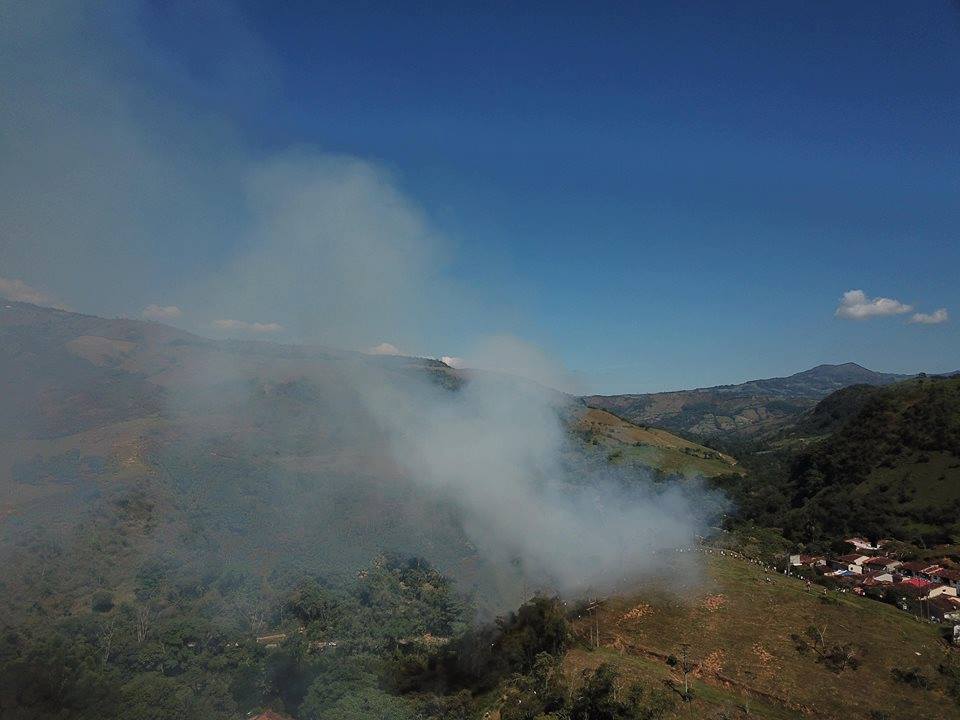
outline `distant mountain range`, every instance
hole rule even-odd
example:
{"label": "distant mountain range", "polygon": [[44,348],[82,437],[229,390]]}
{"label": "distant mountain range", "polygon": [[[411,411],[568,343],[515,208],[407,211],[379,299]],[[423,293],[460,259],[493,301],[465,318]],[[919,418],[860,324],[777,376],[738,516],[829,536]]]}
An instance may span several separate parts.
{"label": "distant mountain range", "polygon": [[606,410],[634,423],[658,426],[696,436],[735,434],[751,434],[779,427],[814,406],[818,401],[837,390],[854,385],[884,386],[909,378],[909,375],[875,372],[853,362],[836,365],[825,364],[785,377],[753,380],[738,384],[649,394],[595,395],[583,398],[589,406]]}

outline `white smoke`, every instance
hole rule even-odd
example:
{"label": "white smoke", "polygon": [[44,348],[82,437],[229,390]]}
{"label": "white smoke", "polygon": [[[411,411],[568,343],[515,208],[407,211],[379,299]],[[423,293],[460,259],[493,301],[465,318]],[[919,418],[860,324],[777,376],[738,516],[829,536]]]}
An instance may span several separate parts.
{"label": "white smoke", "polygon": [[701,526],[691,503],[691,486],[654,486],[646,476],[619,477],[595,465],[570,466],[564,460],[572,442],[559,417],[568,398],[536,384],[495,373],[475,373],[456,393],[430,385],[427,381],[400,386],[366,382],[360,391],[372,413],[387,431],[395,458],[407,469],[410,477],[455,502],[464,512],[464,527],[484,557],[501,566],[518,565],[527,583],[568,593],[600,592],[635,581],[646,573],[661,569],[670,549],[690,545]]}
{"label": "white smoke", "polygon": [[[107,313],[140,308],[159,296],[177,304],[147,307],[146,316],[167,320],[187,306],[195,326],[265,338],[278,334],[330,346],[396,354],[399,348],[449,347],[446,332],[455,324],[461,337],[471,335],[465,317],[477,327],[497,327],[498,317],[460,299],[467,296],[443,271],[452,249],[393,175],[376,162],[300,146],[267,157],[245,146],[227,119],[205,109],[169,103],[143,85],[129,47],[149,47],[145,40],[121,42],[118,38],[138,38],[137,11],[67,3],[5,3],[0,8],[0,133],[6,138],[0,149],[0,264],[90,310]],[[606,586],[655,568],[658,549],[690,543],[699,527],[696,514],[681,487],[661,489],[638,477],[628,487],[599,468],[573,468],[566,462],[567,436],[558,416],[568,398],[557,391],[577,392],[576,378],[550,361],[547,354],[504,329],[500,334],[473,333],[473,349],[447,363],[485,369],[454,391],[424,381],[399,382],[368,366],[346,378],[389,440],[392,455],[411,481],[453,501],[462,511],[465,529],[486,559],[520,565],[526,577],[567,590]],[[235,43],[237,64],[264,51],[247,37]],[[198,382],[240,374],[211,366],[198,371]],[[23,296],[27,283],[10,286]]]}

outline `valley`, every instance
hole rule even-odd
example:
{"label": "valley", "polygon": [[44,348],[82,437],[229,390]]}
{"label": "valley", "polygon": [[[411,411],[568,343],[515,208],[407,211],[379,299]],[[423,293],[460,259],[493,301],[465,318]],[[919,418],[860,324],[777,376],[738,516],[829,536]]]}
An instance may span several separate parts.
{"label": "valley", "polygon": [[[191,711],[183,698],[168,707],[223,718],[269,706],[301,718],[338,718],[358,692],[388,717],[514,717],[502,702],[534,686],[536,652],[516,658],[504,647],[486,659],[489,671],[459,669],[472,633],[501,632],[487,622],[541,592],[518,563],[494,562],[475,545],[456,499],[412,482],[364,400],[356,379],[420,384],[453,397],[484,374],[428,359],[368,356],[317,348],[206,340],[156,323],[98,318],[10,303],[0,313],[0,364],[7,392],[0,441],[0,533],[5,571],[0,593],[9,638],[0,658],[14,679],[37,662],[53,662],[49,642],[96,666],[105,692],[76,707],[76,718],[128,704],[128,693],[175,693],[193,673],[208,677]],[[576,478],[608,473],[619,483],[707,489],[700,503],[713,528],[699,546],[661,549],[656,569],[585,607],[571,600],[561,610],[570,638],[547,653],[564,679],[557,699],[592,683],[640,684],[648,717],[770,717],[953,717],[952,664],[946,631],[894,606],[781,575],[787,554],[836,550],[850,533],[886,538],[899,558],[957,562],[960,379],[926,377],[900,379],[841,366],[782,381],[757,381],[730,391],[738,404],[746,393],[778,393],[794,406],[788,415],[700,436],[687,424],[672,430],[626,419],[632,406],[554,393],[546,404],[564,432],[562,463]],[[801,639],[816,626],[851,657],[843,669],[831,668]],[[344,694],[322,694],[334,666],[345,663]],[[33,687],[33,717],[42,718],[51,688]],[[924,678],[919,688],[899,680],[897,673]],[[0,703],[28,703],[26,697],[0,694]],[[871,379],[830,392],[834,384]]]}

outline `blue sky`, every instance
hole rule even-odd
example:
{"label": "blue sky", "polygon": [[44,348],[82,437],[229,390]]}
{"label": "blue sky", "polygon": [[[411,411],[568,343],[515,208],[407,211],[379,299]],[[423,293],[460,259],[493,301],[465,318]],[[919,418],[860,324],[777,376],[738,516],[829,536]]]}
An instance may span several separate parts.
{"label": "blue sky", "polygon": [[[422,350],[460,354],[480,335],[506,333],[524,337],[581,378],[584,389],[608,392],[672,389],[786,374],[823,362],[855,361],[877,370],[942,371],[960,369],[960,282],[960,10],[955,3],[932,2],[652,3],[434,4],[246,2],[173,12],[165,3],[147,4],[109,21],[98,40],[138,94],[136,108],[160,106],[144,123],[162,122],[164,137],[175,138],[183,118],[218,125],[217,135],[260,157],[307,148],[364,159],[382,168],[444,241],[444,284],[457,285],[461,313],[421,333]],[[115,312],[131,312],[151,301],[180,306],[183,277],[232,255],[239,233],[221,231],[243,221],[226,200],[197,221],[221,228],[176,250],[177,266],[158,262],[145,294],[117,292]],[[844,291],[898,300],[883,313],[852,319],[835,314]],[[17,277],[70,299],[68,290],[21,256]],[[957,316],[944,322],[909,323],[917,311],[930,315],[942,307]],[[105,312],[104,298],[84,303],[76,292],[78,308]],[[198,151],[220,163],[219,141]],[[252,319],[287,324],[284,317]]]}

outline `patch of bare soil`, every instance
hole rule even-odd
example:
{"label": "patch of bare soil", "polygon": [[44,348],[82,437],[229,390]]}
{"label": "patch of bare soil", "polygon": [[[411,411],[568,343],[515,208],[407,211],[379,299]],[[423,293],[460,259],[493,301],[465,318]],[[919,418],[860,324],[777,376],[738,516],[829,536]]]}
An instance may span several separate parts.
{"label": "patch of bare soil", "polygon": [[711,595],[706,598],[703,603],[703,607],[709,611],[713,612],[718,610],[726,604],[726,596],[722,594],[717,594],[715,595]]}
{"label": "patch of bare soil", "polygon": [[622,621],[634,621],[639,620],[653,613],[653,609],[649,604],[641,603],[625,613],[621,618]]}

